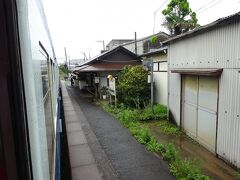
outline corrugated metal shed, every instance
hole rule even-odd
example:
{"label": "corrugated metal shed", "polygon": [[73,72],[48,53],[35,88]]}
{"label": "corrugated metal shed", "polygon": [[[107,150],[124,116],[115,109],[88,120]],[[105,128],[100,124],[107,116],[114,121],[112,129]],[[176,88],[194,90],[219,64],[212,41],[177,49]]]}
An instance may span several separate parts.
{"label": "corrugated metal shed", "polygon": [[234,15],[221,19],[199,30],[185,34],[168,41],[169,45],[168,54],[169,80],[169,107],[170,113],[180,126],[181,112],[181,74],[173,73],[171,71],[183,69],[223,69],[222,73],[220,77],[219,90],[218,124],[217,125],[217,146],[216,153],[221,157],[236,166],[240,168],[240,140],[239,142],[240,135],[240,104],[240,14],[234,14]]}

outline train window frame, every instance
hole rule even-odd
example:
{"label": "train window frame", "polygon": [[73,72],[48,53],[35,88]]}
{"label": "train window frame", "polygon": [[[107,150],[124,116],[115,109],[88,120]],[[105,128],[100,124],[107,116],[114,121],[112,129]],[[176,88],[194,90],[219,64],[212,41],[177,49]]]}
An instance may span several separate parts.
{"label": "train window frame", "polygon": [[[50,101],[50,111],[51,117],[52,129],[51,129],[53,133],[52,132],[51,141],[51,146],[50,148],[48,143],[47,146],[48,150],[51,149],[53,149],[52,150],[51,154],[48,154],[48,157],[51,156],[49,160],[48,158],[49,163],[49,167],[50,177],[52,176],[52,172],[54,172],[53,168],[54,158],[54,139],[56,138],[55,135],[55,127],[54,129],[55,124],[54,119],[53,102],[53,79],[52,72],[53,74],[52,67],[52,60],[41,42],[39,40],[39,47],[40,45],[39,52],[46,58],[47,66],[48,86],[48,89],[43,97],[44,112],[45,116],[45,120],[46,130],[47,128],[47,123],[46,121],[45,106],[49,97]],[[47,141],[49,141],[48,138]]]}

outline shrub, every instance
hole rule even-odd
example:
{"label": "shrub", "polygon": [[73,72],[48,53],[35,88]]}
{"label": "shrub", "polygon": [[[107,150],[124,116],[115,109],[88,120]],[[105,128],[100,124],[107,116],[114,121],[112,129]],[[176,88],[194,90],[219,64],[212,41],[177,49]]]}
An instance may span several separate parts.
{"label": "shrub", "polygon": [[148,71],[144,70],[142,66],[125,66],[125,67],[118,75],[118,79],[116,85],[118,101],[120,103],[125,103],[123,104],[128,107],[139,108],[137,109],[142,108],[146,105],[150,98],[150,85],[147,83]]}

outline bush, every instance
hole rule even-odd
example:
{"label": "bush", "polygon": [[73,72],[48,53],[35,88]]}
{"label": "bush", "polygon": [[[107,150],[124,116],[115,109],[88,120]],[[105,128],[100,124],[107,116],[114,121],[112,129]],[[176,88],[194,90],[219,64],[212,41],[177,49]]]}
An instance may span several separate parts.
{"label": "bush", "polygon": [[120,103],[124,103],[125,106],[135,108],[141,108],[145,107],[148,103],[150,98],[150,86],[147,81],[148,75],[148,71],[144,70],[142,66],[125,66],[125,67],[118,75],[118,79],[116,85],[118,101]]}

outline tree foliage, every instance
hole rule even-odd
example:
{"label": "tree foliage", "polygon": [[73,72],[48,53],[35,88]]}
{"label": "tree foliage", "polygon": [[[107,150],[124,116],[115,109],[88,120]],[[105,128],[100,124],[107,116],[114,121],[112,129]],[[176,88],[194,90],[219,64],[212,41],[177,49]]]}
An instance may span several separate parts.
{"label": "tree foliage", "polygon": [[193,29],[199,25],[197,24],[198,20],[195,12],[193,12],[189,6],[188,0],[171,0],[166,9],[162,11],[162,13],[165,17],[165,22],[162,24],[168,28],[172,36],[173,35],[178,35],[182,33],[186,32]]}
{"label": "tree foliage", "polygon": [[63,64],[62,63],[59,67],[59,74],[61,79],[65,79],[63,78],[68,77],[69,70],[68,69],[67,65]]}
{"label": "tree foliage", "polygon": [[144,70],[142,66],[125,66],[125,68],[120,73],[118,77],[117,86],[117,96],[119,103],[123,103],[125,106],[139,108],[144,107],[144,105],[146,105],[150,98],[150,87],[147,81],[148,75],[148,71]]}

